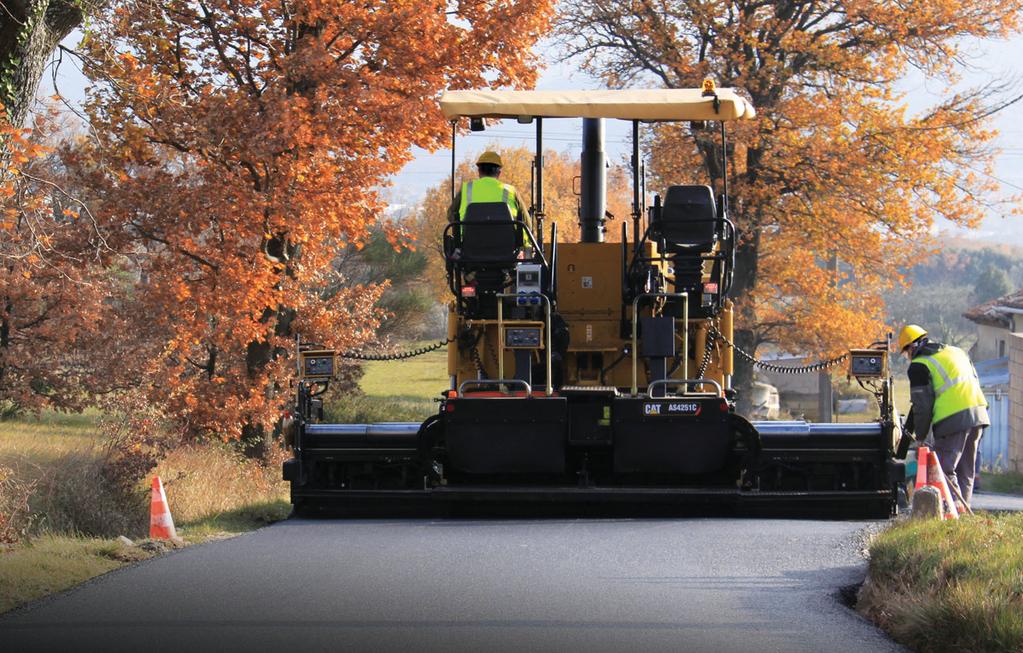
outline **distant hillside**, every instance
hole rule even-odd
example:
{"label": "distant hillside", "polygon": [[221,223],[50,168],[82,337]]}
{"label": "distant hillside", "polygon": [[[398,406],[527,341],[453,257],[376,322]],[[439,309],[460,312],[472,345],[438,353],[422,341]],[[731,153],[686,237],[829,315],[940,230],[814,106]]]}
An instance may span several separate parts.
{"label": "distant hillside", "polygon": [[962,313],[971,307],[1023,287],[1023,247],[1007,244],[993,245],[969,238],[942,237],[943,245],[936,253],[912,268],[902,271],[910,285],[909,289],[889,293],[885,298],[889,323],[894,326],[909,323],[919,323],[941,341],[964,346],[972,345],[975,335],[975,326],[963,317]]}

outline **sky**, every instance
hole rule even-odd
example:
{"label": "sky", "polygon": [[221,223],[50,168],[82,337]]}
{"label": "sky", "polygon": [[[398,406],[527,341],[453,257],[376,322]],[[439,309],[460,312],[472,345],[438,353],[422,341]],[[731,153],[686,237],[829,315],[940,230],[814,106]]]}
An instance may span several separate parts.
{"label": "sky", "polygon": [[[414,159],[398,174],[391,179],[391,186],[383,191],[394,211],[400,213],[415,205],[429,188],[445,182],[450,170],[450,149],[431,152],[415,149]],[[1018,84],[1017,92],[1023,93],[1023,75],[1016,68],[1016,62],[1023,61],[1023,35],[1006,41],[980,42],[965,46],[970,65],[963,72],[962,86],[972,86],[992,80],[1015,80]],[[1023,194],[1023,102],[1019,102],[996,115],[993,125],[1001,133],[994,145],[1002,151],[995,163],[993,175],[1002,185],[1006,195]],[[459,163],[465,156],[478,154],[493,143],[499,148],[524,146],[533,149],[534,125],[519,125],[512,120],[489,125],[487,131],[460,136],[457,142]],[[550,43],[542,43],[539,47],[544,59],[550,62],[542,72],[537,85],[537,89],[597,89],[602,83],[583,72],[573,63],[557,62],[557,48]],[[942,222],[935,225],[935,233],[950,232],[962,237],[1023,246],[1023,217],[1007,217],[993,213],[975,230],[963,230]],[[544,123],[545,148],[569,152],[577,157],[581,151],[581,120],[563,119]],[[944,84],[912,73],[899,84],[911,111],[923,110],[945,91]],[[631,151],[630,137],[631,127],[627,121],[608,120],[605,126],[605,148],[610,162],[625,162]],[[57,73],[57,88],[71,104],[79,104],[83,98],[86,81],[70,57],[66,56]],[[48,72],[39,89],[39,97],[48,97],[55,91]],[[73,48],[81,36],[76,31],[64,43]]]}

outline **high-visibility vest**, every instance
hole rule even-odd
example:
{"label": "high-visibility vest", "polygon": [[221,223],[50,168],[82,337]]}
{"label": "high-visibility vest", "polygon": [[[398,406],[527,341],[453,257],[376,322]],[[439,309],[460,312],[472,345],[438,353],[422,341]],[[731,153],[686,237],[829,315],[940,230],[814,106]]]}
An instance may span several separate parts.
{"label": "high-visibility vest", "polygon": [[459,211],[459,221],[464,220],[468,205],[472,203],[481,203],[502,202],[508,205],[513,220],[519,219],[519,213],[515,195],[515,190],[513,186],[501,182],[495,177],[482,177],[473,181],[463,182],[461,192],[461,199]]}
{"label": "high-visibility vest", "polygon": [[932,420],[934,424],[961,411],[978,407],[988,407],[975,370],[967,354],[957,347],[947,345],[931,356],[919,355],[911,362],[924,364],[928,368],[935,397]]}

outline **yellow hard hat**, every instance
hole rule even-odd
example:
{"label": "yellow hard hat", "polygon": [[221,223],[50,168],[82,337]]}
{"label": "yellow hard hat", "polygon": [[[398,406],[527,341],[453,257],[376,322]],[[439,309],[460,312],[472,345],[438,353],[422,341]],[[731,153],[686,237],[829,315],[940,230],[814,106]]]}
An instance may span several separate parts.
{"label": "yellow hard hat", "polygon": [[487,151],[482,153],[477,161],[477,165],[486,164],[492,164],[500,167],[503,166],[500,155],[493,151]]}
{"label": "yellow hard hat", "polygon": [[927,335],[927,331],[918,325],[911,324],[903,327],[900,332],[898,338],[898,349],[900,352],[920,338]]}

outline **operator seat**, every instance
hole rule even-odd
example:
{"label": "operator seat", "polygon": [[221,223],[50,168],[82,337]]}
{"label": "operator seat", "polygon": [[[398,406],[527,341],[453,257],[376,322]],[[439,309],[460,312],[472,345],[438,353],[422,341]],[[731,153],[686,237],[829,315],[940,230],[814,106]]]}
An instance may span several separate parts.
{"label": "operator seat", "polygon": [[664,239],[669,251],[673,253],[709,253],[713,248],[717,234],[717,214],[715,201],[712,189],[705,185],[682,186],[678,185],[667,188],[659,218],[653,226],[656,234]]}
{"label": "operator seat", "polygon": [[665,193],[664,202],[651,227],[653,235],[664,242],[667,252],[671,255],[674,271],[676,292],[688,292],[693,300],[703,290],[704,255],[712,252],[718,237],[718,218],[713,190],[707,185],[679,185],[669,187]]}
{"label": "operator seat", "polygon": [[508,205],[504,202],[470,203],[461,221],[452,227],[453,245],[448,251],[448,260],[457,271],[463,283],[469,283],[475,287],[477,295],[471,302],[470,313],[477,318],[496,318],[496,295],[512,284],[522,242],[521,229],[513,219]]}
{"label": "operator seat", "polygon": [[484,267],[514,267],[517,257],[517,250],[523,244],[519,228],[513,221],[509,206],[503,202],[490,202],[488,203],[472,203],[467,206],[464,218],[461,222],[460,253],[458,260],[465,267],[477,268]]}

